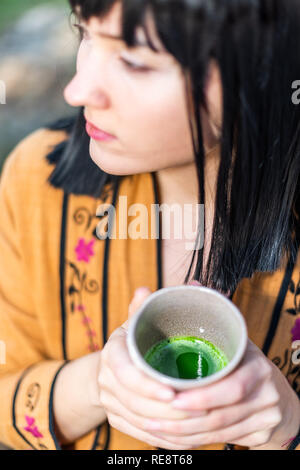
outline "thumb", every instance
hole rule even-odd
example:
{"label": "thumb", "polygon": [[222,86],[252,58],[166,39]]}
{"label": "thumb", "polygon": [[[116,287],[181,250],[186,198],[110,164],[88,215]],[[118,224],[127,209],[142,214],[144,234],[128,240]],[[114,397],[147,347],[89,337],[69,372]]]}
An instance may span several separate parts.
{"label": "thumb", "polygon": [[131,318],[144,302],[148,296],[152,293],[149,287],[140,287],[139,288],[135,290],[134,295],[128,309],[128,318]]}
{"label": "thumb", "polygon": [[147,287],[141,287],[137,289],[136,289],[134,293],[134,295],[129,305],[128,312],[128,320],[122,325],[124,329],[125,328],[128,329],[128,326],[130,318],[134,316],[135,313],[140,307],[149,295],[151,295],[152,291]]}
{"label": "thumb", "polygon": [[192,279],[194,280],[190,280],[188,283],[188,285],[198,286],[202,286],[201,285],[199,281]]}

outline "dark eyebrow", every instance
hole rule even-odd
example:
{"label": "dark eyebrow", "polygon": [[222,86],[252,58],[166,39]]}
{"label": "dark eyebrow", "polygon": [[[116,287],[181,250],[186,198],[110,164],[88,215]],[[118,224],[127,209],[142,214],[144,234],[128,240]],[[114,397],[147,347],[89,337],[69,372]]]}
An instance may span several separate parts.
{"label": "dark eyebrow", "polygon": [[[108,34],[109,33],[96,32],[95,34],[101,37],[107,38],[115,40],[124,42],[124,39],[120,36],[116,36]],[[135,39],[135,45],[138,47],[149,47],[147,43],[143,41]]]}
{"label": "dark eyebrow", "polygon": [[[111,39],[116,41],[120,41],[124,42],[124,40],[122,36],[118,36],[109,34],[110,33],[105,33],[98,31],[97,31],[94,33],[98,36]],[[149,48],[149,46],[147,42],[140,40],[139,40],[136,38],[134,43],[136,47],[145,47]],[[81,18],[78,23],[82,28],[87,29],[87,27],[84,21]]]}

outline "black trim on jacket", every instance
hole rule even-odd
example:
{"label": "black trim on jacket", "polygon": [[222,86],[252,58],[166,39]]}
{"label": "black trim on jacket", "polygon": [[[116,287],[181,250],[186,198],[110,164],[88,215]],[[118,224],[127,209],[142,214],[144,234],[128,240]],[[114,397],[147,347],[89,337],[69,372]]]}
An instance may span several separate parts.
{"label": "black trim on jacket", "polygon": [[67,215],[69,196],[65,192],[63,197],[62,212],[61,232],[60,245],[60,268],[59,266],[60,274],[60,299],[61,307],[62,335],[62,340],[63,358],[67,361],[66,340],[66,319],[65,296],[65,256],[66,244],[67,222]]}

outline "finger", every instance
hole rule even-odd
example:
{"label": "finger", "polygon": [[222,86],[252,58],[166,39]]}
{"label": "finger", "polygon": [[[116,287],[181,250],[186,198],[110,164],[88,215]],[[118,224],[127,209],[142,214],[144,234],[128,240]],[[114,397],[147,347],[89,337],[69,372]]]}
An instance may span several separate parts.
{"label": "finger", "polygon": [[172,407],[180,409],[211,409],[231,405],[241,401],[264,380],[269,376],[271,368],[264,358],[249,352],[247,357],[243,363],[234,371],[230,374],[216,383],[188,391],[181,392],[177,394],[176,398],[172,403]]}
{"label": "finger", "polygon": [[141,287],[137,289],[136,289],[133,297],[129,305],[128,310],[128,319],[122,324],[122,328],[126,330],[128,330],[129,322],[131,317],[133,317],[137,311],[141,306],[149,295],[151,295],[151,290],[147,287]]}
{"label": "finger", "polygon": [[111,426],[117,429],[122,432],[131,436],[152,446],[166,449],[177,450],[186,450],[190,448],[189,446],[185,446],[173,444],[162,438],[157,437],[150,434],[137,428],[133,425],[129,423],[121,416],[109,413],[108,416],[108,420]]}
{"label": "finger", "polygon": [[129,316],[133,316],[138,309],[139,309],[146,299],[152,293],[150,289],[146,287],[143,286],[135,290],[134,296],[129,306]]}
{"label": "finger", "polygon": [[[269,430],[265,431],[258,431],[254,433],[248,434],[232,442],[232,444],[253,448],[267,443],[270,439],[271,435]],[[285,445],[281,445],[282,449],[284,449]],[[269,450],[273,450],[275,449],[271,449]]]}
{"label": "finger", "polygon": [[[137,394],[142,396],[159,400],[168,401],[172,400],[175,396],[175,391],[169,386],[162,384],[148,376],[137,368],[132,361],[129,355],[126,340],[126,334],[120,329],[114,331],[114,333],[110,338],[110,342],[107,346],[105,353],[102,358],[102,361],[111,369],[117,380],[124,388],[128,389]],[[98,381],[101,388],[101,376]]]}
{"label": "finger", "polygon": [[[266,438],[271,436],[273,428],[279,424],[281,418],[276,407],[272,407],[254,414],[241,422],[220,430],[207,433],[203,432],[186,436],[176,436],[158,431],[154,434],[163,439],[165,439],[177,445],[186,445],[197,446],[225,442],[236,443],[244,436],[259,433],[258,436]],[[251,441],[247,445],[254,445]],[[253,437],[257,439],[257,435]]]}
{"label": "finger", "polygon": [[151,399],[140,395],[136,390],[132,391],[121,385],[111,370],[107,369],[106,372],[105,383],[109,384],[109,388],[101,386],[100,399],[101,403],[104,407],[106,406],[103,402],[104,393],[105,389],[110,394],[115,396],[119,402],[123,404],[128,409],[142,417],[146,417],[150,418],[154,417],[158,418],[179,419],[185,419],[188,415],[186,411],[176,410],[171,408],[169,403]]}
{"label": "finger", "polygon": [[196,434],[200,432],[210,432],[220,430],[242,421],[261,410],[277,403],[277,394],[273,394],[273,388],[268,384],[264,384],[263,388],[257,388],[249,395],[245,401],[239,404],[216,409],[210,411],[204,416],[195,418],[191,417],[179,421],[158,419],[152,419],[145,423],[145,428],[148,432],[153,429],[159,430],[164,433],[178,435],[187,435]]}
{"label": "finger", "polygon": [[200,282],[196,280],[190,280],[188,283],[188,285],[201,286]]}
{"label": "finger", "polygon": [[[140,429],[151,434],[153,431],[153,429],[148,428],[147,425],[149,418],[140,415],[130,409],[126,406],[115,396],[108,391],[104,389],[101,393],[101,401],[107,413],[112,413],[121,416],[128,422]],[[158,423],[161,420],[157,420]],[[173,424],[174,422],[177,420],[173,420]],[[155,429],[159,431],[159,428]]]}

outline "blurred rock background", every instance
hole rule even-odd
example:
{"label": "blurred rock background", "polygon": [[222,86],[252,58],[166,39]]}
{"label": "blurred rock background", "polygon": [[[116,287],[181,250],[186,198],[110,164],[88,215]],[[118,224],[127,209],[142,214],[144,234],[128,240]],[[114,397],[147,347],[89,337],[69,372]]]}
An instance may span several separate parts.
{"label": "blurred rock background", "polygon": [[[20,140],[34,130],[62,116],[75,115],[76,109],[71,107],[64,101],[63,92],[65,86],[75,73],[76,63],[76,52],[78,45],[78,38],[70,24],[70,8],[67,0],[0,0],[0,171],[8,154]],[[3,89],[6,95],[3,101]]]}
{"label": "blurred rock background", "polygon": [[[34,130],[62,116],[75,115],[76,109],[66,105],[63,96],[63,89],[75,73],[76,65],[76,52],[78,45],[78,39],[76,34],[70,26],[70,10],[67,0],[0,0],[0,173],[5,159],[9,153],[20,140]],[[0,450],[10,450],[5,446],[0,443]],[[3,402],[0,406],[9,406]],[[2,95],[5,88],[5,96]]]}

